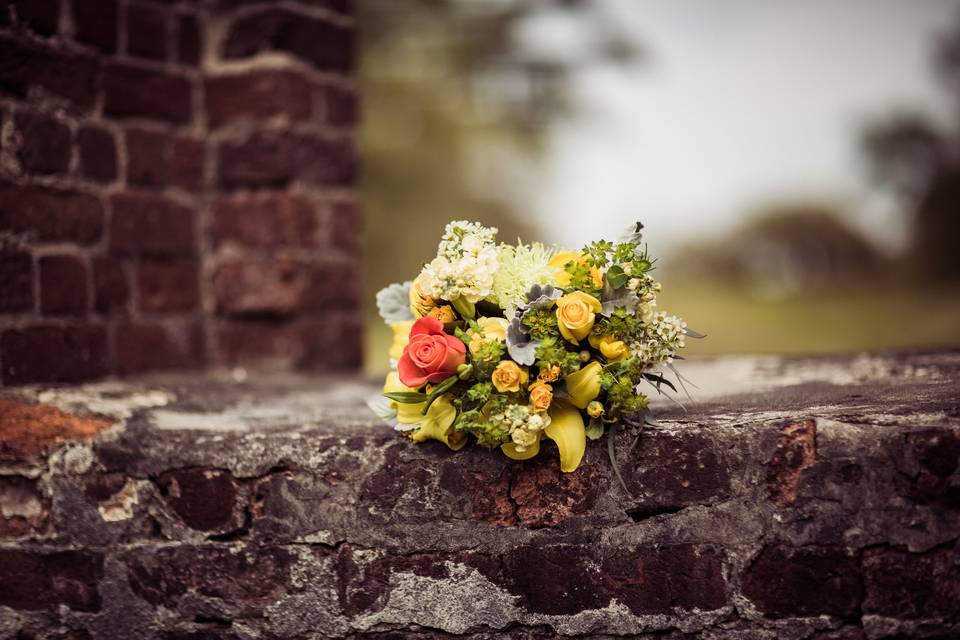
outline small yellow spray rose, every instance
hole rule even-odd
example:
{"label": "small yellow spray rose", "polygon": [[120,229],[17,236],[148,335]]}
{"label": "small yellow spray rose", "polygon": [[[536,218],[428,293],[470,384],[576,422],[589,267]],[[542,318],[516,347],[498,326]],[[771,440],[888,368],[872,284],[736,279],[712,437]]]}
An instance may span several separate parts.
{"label": "small yellow spray rose", "polygon": [[435,318],[441,322],[447,324],[456,321],[456,316],[452,307],[448,305],[442,305],[444,306],[435,307],[429,311],[428,315]]}
{"label": "small yellow spray rose", "polygon": [[499,363],[492,373],[491,379],[494,386],[499,392],[518,392],[522,386],[528,382],[529,376],[528,372],[510,360],[504,360]]}
{"label": "small yellow spray rose", "polygon": [[537,412],[542,412],[547,410],[550,406],[553,398],[553,394],[551,385],[538,381],[529,387],[530,400],[532,408]]}
{"label": "small yellow spray rose", "polygon": [[605,336],[599,337],[592,335],[588,339],[592,346],[600,351],[607,360],[611,362],[617,362],[628,357],[629,353],[627,346],[623,341],[614,339],[612,336]]}
{"label": "small yellow spray rose", "polygon": [[556,365],[540,369],[538,376],[538,379],[546,383],[554,382],[559,379],[560,373],[560,367]]}
{"label": "small yellow spray rose", "polygon": [[410,287],[409,296],[410,310],[416,319],[427,315],[436,305],[436,301],[430,296],[425,293],[421,287],[418,280],[414,280]]}
{"label": "small yellow spray rose", "polygon": [[595,321],[595,314],[601,311],[602,305],[595,297],[580,291],[576,291],[565,295],[557,300],[556,316],[558,321],[558,327],[562,336],[567,340],[575,344],[589,335]]}

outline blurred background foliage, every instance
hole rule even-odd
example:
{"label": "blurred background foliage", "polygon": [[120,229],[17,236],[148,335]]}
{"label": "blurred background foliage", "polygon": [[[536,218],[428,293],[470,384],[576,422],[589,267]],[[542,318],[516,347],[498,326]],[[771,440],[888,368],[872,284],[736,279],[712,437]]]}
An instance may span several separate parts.
{"label": "blurred background foliage", "polygon": [[[576,114],[578,106],[570,97],[570,79],[580,66],[656,64],[642,46],[580,0],[360,1],[362,43],[361,66],[363,183],[368,346],[367,368],[372,374],[386,369],[387,332],[377,316],[372,296],[384,285],[414,277],[422,264],[432,258],[444,223],[462,217],[499,227],[502,241],[548,239],[549,216],[524,215],[551,129]],[[710,335],[690,347],[691,354],[764,352],[805,353],[960,345],[960,265],[955,248],[960,238],[960,140],[952,129],[945,130],[917,113],[898,112],[849,132],[861,142],[863,170],[876,185],[894,195],[910,232],[904,249],[896,254],[879,248],[849,221],[852,212],[826,198],[790,199],[744,213],[740,225],[728,233],[705,238],[691,231],[691,241],[663,255],[655,274],[665,283],[660,306],[687,318],[693,327]],[[526,20],[545,10],[574,18],[587,44],[561,55],[532,51],[520,37]],[[960,123],[960,23],[931,45],[933,65],[951,96]]]}

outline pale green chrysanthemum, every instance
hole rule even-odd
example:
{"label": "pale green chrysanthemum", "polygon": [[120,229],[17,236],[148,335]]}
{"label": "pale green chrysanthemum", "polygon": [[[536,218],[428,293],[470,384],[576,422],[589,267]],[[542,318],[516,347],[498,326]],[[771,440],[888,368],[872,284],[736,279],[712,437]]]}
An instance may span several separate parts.
{"label": "pale green chrysanthemum", "polygon": [[535,284],[552,284],[556,269],[547,264],[556,251],[539,243],[524,245],[518,241],[517,246],[501,245],[498,257],[499,265],[493,281],[493,293],[497,303],[501,308],[516,307],[525,301],[525,293]]}

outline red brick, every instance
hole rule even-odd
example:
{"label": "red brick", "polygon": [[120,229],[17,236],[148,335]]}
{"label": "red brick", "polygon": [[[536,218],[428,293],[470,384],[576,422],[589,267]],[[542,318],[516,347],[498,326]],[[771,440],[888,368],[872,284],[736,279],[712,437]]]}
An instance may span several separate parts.
{"label": "red brick", "polygon": [[129,296],[129,287],[122,263],[118,260],[107,257],[98,257],[93,259],[94,306],[97,311],[104,313],[122,309],[126,306]]}
{"label": "red brick", "polygon": [[153,5],[129,3],[126,12],[127,46],[127,53],[134,57],[162,60],[167,57],[167,43],[169,35],[170,15],[165,9]]}
{"label": "red brick", "polygon": [[89,111],[95,103],[99,76],[99,65],[96,59],[88,54],[56,50],[33,43],[0,35],[0,92],[10,94],[19,98],[25,98],[30,87],[38,87],[67,101],[70,109],[83,112]]}
{"label": "red brick", "polygon": [[298,326],[288,319],[252,319],[222,323],[217,330],[217,343],[219,352],[227,365],[254,363],[263,366],[291,367],[301,359],[304,350]]}
{"label": "red brick", "polygon": [[127,165],[127,182],[133,185],[159,187],[167,184],[167,143],[171,134],[160,131],[130,128],[126,130],[125,136],[128,160]]}
{"label": "red brick", "polygon": [[219,183],[226,187],[249,186],[283,186],[296,178],[313,184],[343,186],[352,184],[356,176],[357,165],[355,151],[351,139],[344,137],[319,137],[305,136],[292,133],[258,132],[242,141],[222,143],[218,151],[219,165]]}
{"label": "red brick", "polygon": [[83,261],[75,255],[42,256],[38,261],[40,279],[41,309],[45,314],[56,315],[82,315],[86,313],[88,306],[87,268]]}
{"label": "red brick", "polygon": [[358,117],[358,101],[354,91],[334,86],[327,86],[322,89],[324,108],[325,123],[335,127],[350,127],[357,123]]}
{"label": "red brick", "polygon": [[192,138],[174,137],[168,132],[135,128],[126,130],[126,140],[128,160],[127,177],[129,184],[151,187],[175,186],[195,191],[203,185],[204,149],[203,142]]}
{"label": "red brick", "polygon": [[122,193],[111,196],[113,214],[111,222],[111,250],[121,253],[139,253],[151,255],[193,255],[195,251],[194,211],[162,196],[151,194]]}
{"label": "red brick", "polygon": [[101,236],[103,228],[103,208],[99,199],[88,194],[41,187],[8,185],[0,185],[0,228],[28,236],[33,240],[44,242],[71,242],[86,245],[96,242]]}
{"label": "red brick", "polygon": [[300,369],[321,370],[355,370],[360,368],[363,360],[363,328],[359,318],[347,314],[343,314],[304,323],[301,330],[302,354],[296,363]]}
{"label": "red brick", "polygon": [[17,587],[0,590],[0,604],[13,609],[33,611],[46,610],[55,612],[64,607],[75,611],[96,612],[101,609],[102,601],[97,585],[104,575],[104,562],[102,553],[90,551],[50,551],[5,549],[0,551],[0,583]]}
{"label": "red brick", "polygon": [[31,255],[27,252],[10,247],[0,247],[0,312],[30,310],[33,306],[33,265]]}
{"label": "red brick", "polygon": [[358,308],[360,300],[360,293],[359,266],[353,262],[342,260],[329,260],[312,265],[310,273],[309,285],[303,297],[302,308],[309,311],[326,312],[332,306],[340,310],[350,311]]}
{"label": "red brick", "polygon": [[904,549],[878,547],[865,550],[863,555],[864,589],[863,613],[902,619],[928,618],[957,616],[960,612],[960,567],[956,560],[954,551],[948,548],[934,549],[924,553],[911,553]]}
{"label": "red brick", "polygon": [[196,16],[191,14],[184,14],[177,17],[177,53],[178,61],[183,64],[195,66],[199,63],[202,46],[201,34],[198,22]]}
{"label": "red brick", "polygon": [[201,367],[204,361],[202,328],[196,324],[174,325],[146,322],[135,323],[125,322],[117,325],[115,337],[115,347],[118,373],[124,374],[161,369],[189,369]]}
{"label": "red brick", "polygon": [[113,182],[117,176],[117,157],[116,146],[113,134],[107,129],[93,125],[84,125],[78,131],[79,169],[82,176],[100,182]]}
{"label": "red brick", "polygon": [[249,246],[269,247],[290,246],[313,246],[316,232],[315,212],[310,199],[303,195],[280,192],[270,192],[238,195],[233,197],[220,197],[213,202],[213,236],[215,243],[220,244],[226,241],[232,241]]}
{"label": "red brick", "polygon": [[241,118],[259,119],[282,115],[294,121],[308,119],[311,113],[310,83],[298,73],[286,70],[262,70],[244,73],[210,77],[206,81],[205,103],[210,126],[217,127]]}
{"label": "red brick", "polygon": [[11,7],[18,24],[25,25],[40,36],[53,36],[57,31],[60,9],[59,0],[4,0],[0,5],[0,10],[5,14],[4,18],[8,18]]}
{"label": "red brick", "polygon": [[71,135],[69,127],[52,116],[35,111],[17,110],[14,121],[19,139],[18,157],[25,171],[32,173],[48,174],[65,173],[69,167],[71,148]]}
{"label": "red brick", "polygon": [[185,76],[122,64],[114,63],[107,66],[104,71],[104,110],[106,114],[119,117],[149,118],[180,124],[188,123],[191,118],[193,89],[191,83]]}
{"label": "red brick", "polygon": [[202,188],[204,181],[204,163],[205,146],[202,140],[185,137],[177,137],[172,140],[170,155],[169,184],[179,187],[189,191],[197,191]]}
{"label": "red brick", "polygon": [[118,24],[118,17],[117,0],[82,0],[82,4],[75,2],[73,14],[75,37],[77,41],[91,45],[105,53],[115,53],[117,46]]}
{"label": "red brick", "polygon": [[309,265],[297,260],[282,258],[233,258],[223,261],[218,265],[214,278],[214,285],[219,309],[224,313],[241,316],[246,315],[279,317],[292,315],[299,310],[304,294],[310,283],[311,274]]}
{"label": "red brick", "polygon": [[362,228],[362,219],[359,206],[353,202],[340,202],[332,202],[329,206],[329,230],[331,243],[336,247],[352,252],[357,251],[360,244]]}
{"label": "red brick", "polygon": [[102,326],[84,325],[67,326],[39,326],[5,331],[0,338],[0,353],[2,357],[2,376],[4,384],[23,384],[35,382],[75,382],[105,375],[108,370],[106,333]]}
{"label": "red brick", "polygon": [[158,479],[162,494],[167,502],[186,524],[193,529],[203,531],[215,530],[229,524],[233,517],[234,508],[238,493],[238,486],[230,472],[216,469],[188,468],[190,469],[179,469],[162,474]]}
{"label": "red brick", "polygon": [[337,25],[320,18],[314,18],[280,8],[270,8],[263,11],[247,14],[235,20],[231,26],[225,40],[223,54],[226,59],[246,58],[265,51],[276,50],[287,52],[302,59],[322,71],[349,72],[354,62],[354,35],[351,28]]}
{"label": "red brick", "polygon": [[139,263],[138,278],[139,306],[143,311],[191,310],[199,306],[198,264],[192,259],[167,259],[145,258]]}
{"label": "red brick", "polygon": [[842,548],[828,547],[804,547],[768,546],[762,550],[743,576],[742,585],[743,595],[750,599],[760,611],[770,617],[831,615],[841,617],[859,616],[861,589],[859,563]]}

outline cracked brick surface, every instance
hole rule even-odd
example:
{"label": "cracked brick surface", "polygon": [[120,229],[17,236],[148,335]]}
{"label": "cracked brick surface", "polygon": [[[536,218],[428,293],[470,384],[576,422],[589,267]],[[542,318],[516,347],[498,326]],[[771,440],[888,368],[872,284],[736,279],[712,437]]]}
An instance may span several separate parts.
{"label": "cracked brick surface", "polygon": [[414,445],[378,423],[361,401],[377,387],[359,380],[276,376],[241,383],[215,373],[152,377],[65,387],[29,386],[0,392],[0,430],[30,415],[62,426],[3,444],[0,474],[0,639],[13,638],[475,638],[620,637],[832,640],[960,637],[960,352],[819,359],[726,359],[690,364],[686,372],[705,388],[688,411],[660,402],[654,426],[637,435],[626,428],[615,439],[627,491],[616,481],[604,446],[590,446],[580,470],[562,475],[555,450],[546,446],[538,459],[521,464],[471,446],[457,454],[436,443]]}

